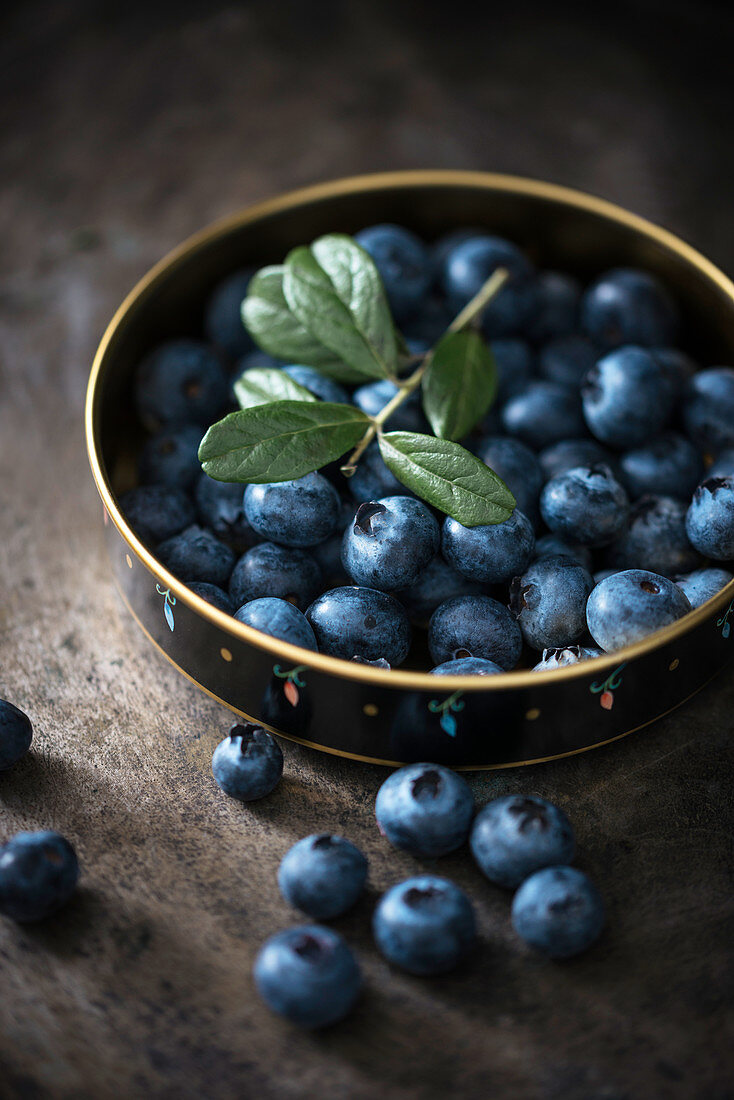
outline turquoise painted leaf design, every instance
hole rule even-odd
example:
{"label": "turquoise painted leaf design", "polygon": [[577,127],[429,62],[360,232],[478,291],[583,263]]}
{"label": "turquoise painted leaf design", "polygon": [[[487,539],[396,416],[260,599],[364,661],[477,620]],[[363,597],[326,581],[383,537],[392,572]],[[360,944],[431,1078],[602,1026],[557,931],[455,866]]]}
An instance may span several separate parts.
{"label": "turquoise painted leaf design", "polygon": [[164,603],[164,613],[167,623],[169,627],[172,632],[174,631],[174,618],[172,610],[167,600]]}
{"label": "turquoise painted leaf design", "polygon": [[451,737],[456,737],[457,725],[455,717],[448,712],[445,712],[440,719],[440,724],[444,731]]}

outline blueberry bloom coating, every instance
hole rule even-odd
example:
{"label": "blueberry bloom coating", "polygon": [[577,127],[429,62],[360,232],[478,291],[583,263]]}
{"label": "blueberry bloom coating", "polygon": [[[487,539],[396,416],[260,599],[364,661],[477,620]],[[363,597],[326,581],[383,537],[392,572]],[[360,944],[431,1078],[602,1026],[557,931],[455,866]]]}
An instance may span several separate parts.
{"label": "blueberry bloom coating", "polygon": [[414,583],[396,593],[397,597],[407,610],[412,621],[420,625],[426,625],[433,613],[439,605],[449,599],[459,596],[481,594],[481,587],[459,573],[439,554],[434,557],[422,571]]}
{"label": "blueberry bloom coating", "polygon": [[0,848],[0,914],[22,923],[43,920],[67,903],[74,892],[79,876],[79,865],[73,846],[62,836],[55,831],[19,832]]}
{"label": "blueberry bloom coating", "polygon": [[717,367],[699,372],[692,378],[687,387],[683,407],[683,418],[687,434],[699,448],[715,452],[734,447],[734,367]]}
{"label": "blueberry bloom coating", "polygon": [[568,335],[576,329],[581,292],[581,287],[577,280],[565,274],[553,271],[540,272],[537,278],[537,298],[535,311],[527,328],[528,336],[537,343],[542,343],[553,338]]}
{"label": "blueberry bloom coating", "polygon": [[572,387],[578,387],[587,373],[596,363],[598,356],[597,350],[592,341],[583,336],[574,334],[558,337],[549,341],[540,349],[538,357],[539,373],[549,381]]}
{"label": "blueberry bloom coating", "polygon": [[[351,401],[369,416],[377,416],[381,411],[398,392],[398,387],[387,378],[378,381],[365,384],[354,390]],[[430,431],[422,411],[419,397],[417,392],[406,399],[389,419],[389,429],[422,433]]]}
{"label": "blueberry bloom coating", "polygon": [[558,535],[551,533],[538,539],[535,546],[535,559],[540,560],[544,558],[560,556],[569,557],[580,564],[587,570],[591,571],[592,561],[592,555],[589,548],[563,539]]}
{"label": "blueberry bloom coating", "polygon": [[532,564],[522,576],[514,578],[510,591],[510,608],[515,614],[524,639],[528,645],[537,650],[560,648],[571,644],[584,633],[586,626],[586,603],[593,586],[592,574],[571,558],[559,556],[544,558]]}
{"label": "blueberry bloom coating", "polygon": [[599,938],[605,922],[604,906],[599,892],[587,876],[574,867],[558,866],[540,870],[525,881],[517,892],[512,903],[512,922],[517,934],[531,946],[551,958],[568,958],[583,952]]}
{"label": "blueberry bloom coating", "polygon": [[686,520],[687,508],[685,504],[670,497],[645,496],[631,508],[628,528],[609,549],[609,563],[620,569],[642,569],[670,577],[693,570],[701,564],[700,554],[691,546],[686,533]]}
{"label": "blueberry bloom coating", "polygon": [[626,344],[637,344],[644,347],[663,346],[672,343],[677,325],[676,310],[667,292],[653,275],[639,270],[621,268],[608,271],[588,288],[581,301],[581,324],[588,336],[601,348],[610,349]]}
{"label": "blueberry bloom coating", "polygon": [[244,494],[244,509],[247,520],[256,532],[268,540],[285,546],[302,548],[316,545],[332,534],[338,525],[340,513],[340,501],[337,491],[322,474],[313,472],[295,480],[279,482],[247,485]]}
{"label": "blueberry bloom coating", "polygon": [[213,606],[226,613],[230,614],[234,614],[234,606],[228,594],[218,586],[204,582],[189,582],[187,586],[190,590]]}
{"label": "blueberry bloom coating", "polygon": [[686,530],[689,541],[704,556],[717,560],[734,560],[734,475],[725,477],[708,477],[696,490],[686,516]]}
{"label": "blueberry bloom coating", "polygon": [[503,887],[514,889],[530,875],[544,867],[572,862],[575,852],[575,839],[571,825],[565,813],[552,803],[537,796],[519,794],[504,796],[493,800],[483,807],[475,818],[470,837],[470,847],[477,865],[489,880]]}
{"label": "blueberry bloom coating", "polygon": [[707,477],[719,477],[734,476],[734,447],[719,452],[707,473]]}
{"label": "blueberry bloom coating", "polygon": [[356,656],[372,662],[384,657],[392,667],[400,665],[407,656],[411,641],[411,629],[407,614],[399,601],[387,593],[364,587],[346,586],[329,590],[317,598],[307,610],[306,615],[314,631],[320,652],[348,660]]}
{"label": "blueberry bloom coating", "polygon": [[604,464],[614,471],[614,460],[612,454],[596,440],[587,438],[583,439],[570,439],[562,440],[543,449],[538,458],[545,481],[576,467]]}
{"label": "blueberry bloom coating", "polygon": [[245,604],[238,609],[234,617],[239,621],[265,634],[314,651],[318,650],[313,630],[302,612],[290,603],[282,599],[270,597],[262,597]]}
{"label": "blueberry bloom coating", "polygon": [[247,294],[249,283],[253,273],[252,269],[243,269],[235,272],[219,282],[212,292],[205,306],[204,327],[207,339],[231,359],[237,359],[247,354],[254,349],[254,343],[242,320],[242,304]]}
{"label": "blueberry bloom coating", "polygon": [[185,426],[184,427],[160,432],[148,439],[143,446],[139,460],[139,476],[142,484],[159,484],[168,485],[182,489],[190,489],[201,473],[201,468],[198,458],[198,450],[202,435],[201,427]]}
{"label": "blueberry bloom coating", "polygon": [[8,769],[20,760],[27,752],[32,742],[33,730],[30,720],[26,714],[9,701],[0,698],[0,771]]}
{"label": "blueberry bloom coating", "polygon": [[213,584],[221,588],[226,588],[235,560],[234,552],[206,529],[193,524],[180,533],[162,542],[157,548],[156,555],[163,565],[178,577],[186,582],[191,581],[199,581]]}
{"label": "blueberry bloom coating", "polygon": [[477,582],[491,584],[501,583],[523,572],[532,558],[535,544],[532,523],[517,507],[507,521],[498,524],[472,527],[465,527],[449,516],[444,520],[442,536],[442,550],[444,558],[461,574]]}
{"label": "blueberry bloom coating", "polygon": [[540,508],[543,519],[551,531],[568,540],[590,546],[602,546],[612,541],[624,527],[627,520],[629,504],[625,491],[614,478],[609,468],[604,465],[574,468],[551,479],[541,493]]}
{"label": "blueberry bloom coating", "polygon": [[697,608],[714,596],[727,584],[734,580],[734,574],[724,569],[712,567],[695,570],[686,576],[678,578],[677,584],[688,598],[692,608]]}
{"label": "blueberry bloom coating", "polygon": [[128,524],[143,543],[155,544],[178,534],[193,523],[195,516],[195,508],[189,497],[184,491],[165,486],[141,486],[130,490],[120,497],[119,506]]}
{"label": "blueberry bloom coating", "polygon": [[214,532],[216,536],[240,553],[256,542],[258,537],[245,517],[242,485],[238,483],[218,482],[202,472],[196,484],[194,495],[200,523]]}
{"label": "blueberry bloom coating", "polygon": [[416,235],[403,227],[391,224],[381,224],[364,229],[356,234],[355,239],[371,256],[380,273],[393,314],[399,320],[413,313],[428,291],[432,278],[431,258],[428,249]]}
{"label": "blueberry bloom coating", "polygon": [[700,453],[686,438],[675,432],[666,432],[650,442],[626,452],[619,459],[619,479],[633,500],[649,494],[689,500],[696,486],[703,476],[703,461]]}
{"label": "blueberry bloom coating", "polygon": [[272,1011],[305,1028],[321,1028],[337,1023],[351,1011],[362,988],[362,975],[354,955],[342,937],[331,929],[316,925],[303,925],[282,931],[269,938],[260,950],[254,965],[254,978],[260,996]]}
{"label": "blueberry bloom coating", "polygon": [[306,608],[319,591],[322,575],[320,566],[311,553],[302,549],[283,547],[267,541],[249,549],[237,562],[230,577],[229,594],[236,608],[259,597],[270,596],[287,600],[301,609]]}
{"label": "blueberry bloom coating", "polygon": [[474,656],[490,660],[507,672],[518,663],[522,648],[522,638],[520,629],[509,610],[497,601],[486,596],[465,596],[449,600],[440,605],[431,618],[429,625],[428,644],[434,663],[440,664],[451,659]]}
{"label": "blueberry bloom coating", "polygon": [[538,499],[544,480],[542,471],[537,458],[532,450],[519,440],[508,436],[493,435],[482,438],[475,450],[477,457],[493,470],[504,482],[515,498],[517,508],[530,519],[537,518],[538,510]]}
{"label": "blueberry bloom coating", "polygon": [[533,671],[546,671],[575,664],[581,661],[592,659],[602,655],[602,651],[598,648],[574,645],[561,648],[544,649],[541,661],[534,666]]}
{"label": "blueberry bloom coating", "polygon": [[347,486],[351,495],[357,503],[378,500],[386,496],[405,495],[409,492],[387,467],[380,453],[377,442],[370,444],[361,458],[354,474],[348,479]]}
{"label": "blueberry bloom coating", "polygon": [[516,337],[496,338],[490,342],[490,349],[494,359],[498,377],[497,402],[502,403],[522,390],[533,376],[535,365],[535,357],[533,351],[527,341]]}
{"label": "blueberry bloom coating", "polygon": [[595,586],[587,602],[587,623],[592,637],[603,650],[610,652],[635,642],[659,629],[674,622],[692,609],[686,595],[671,580],[648,571],[632,569],[615,573]]}
{"label": "blueberry bloom coating", "polygon": [[353,521],[344,532],[342,548],[342,564],[357,585],[388,591],[392,591],[412,584],[437,553],[440,545],[440,528],[428,505],[414,497],[390,496],[378,501],[365,502],[359,506]]}
{"label": "blueberry bloom coating", "polygon": [[283,755],[281,749],[270,733],[260,727],[248,723],[233,725],[228,736],[215,749],[212,760],[212,773],[218,785],[228,796],[244,802],[257,800],[270,794],[280,780],[283,770]]}
{"label": "blueberry bloom coating", "polygon": [[392,887],[381,898],[373,916],[373,934],[379,950],[389,961],[410,973],[420,976],[440,974],[453,969],[469,952],[476,942],[476,922],[472,905],[466,894],[450,881],[433,875],[421,875],[406,880]]}
{"label": "blueberry bloom coating", "polygon": [[148,428],[195,424],[205,428],[218,416],[227,401],[228,389],[225,371],[216,352],[207,345],[194,340],[180,339],[162,344],[146,356],[138,367],[135,383],[135,401],[141,421]]}
{"label": "blueberry bloom coating", "polygon": [[483,658],[465,657],[446,661],[429,670],[431,675],[445,676],[462,675],[491,675],[502,673],[503,669],[492,661]]}
{"label": "blueberry bloom coating", "polygon": [[363,892],[367,877],[368,865],[367,859],[357,847],[343,837],[325,833],[308,836],[298,841],[284,856],[280,864],[277,878],[280,892],[288,903],[319,920],[334,918],[344,913],[354,905]]}
{"label": "blueberry bloom coating", "polygon": [[561,440],[586,435],[586,426],[578,393],[570,387],[544,380],[532,382],[520,393],[510,399],[501,411],[502,426],[508,434],[516,436],[529,446],[539,450]]}
{"label": "blueberry bloom coating", "polygon": [[419,856],[436,857],[444,855],[460,847],[467,840],[474,812],[474,800],[469,786],[460,775],[443,766],[426,763],[419,763],[404,767],[392,773],[384,782],[378,792],[375,805],[375,814],[380,831],[393,846]]}
{"label": "blueberry bloom coating", "polygon": [[612,447],[629,448],[644,444],[664,428],[672,410],[673,393],[663,368],[650,352],[638,346],[625,346],[606,355],[588,372],[582,386],[583,413],[589,428],[598,439]]}
{"label": "blueberry bloom coating", "polygon": [[293,380],[305,388],[311,393],[322,400],[333,403],[349,403],[349,396],[345,388],[338,383],[310,367],[298,364],[292,364],[283,368],[285,374],[289,375]]}
{"label": "blueberry bloom coating", "polygon": [[484,311],[482,322],[486,332],[492,336],[503,336],[518,332],[532,313],[535,306],[537,293],[532,266],[524,254],[513,244],[499,237],[481,235],[472,237],[456,245],[445,258],[442,281],[445,292],[454,309],[459,310],[472,299],[496,270],[501,267],[509,271],[509,279]]}

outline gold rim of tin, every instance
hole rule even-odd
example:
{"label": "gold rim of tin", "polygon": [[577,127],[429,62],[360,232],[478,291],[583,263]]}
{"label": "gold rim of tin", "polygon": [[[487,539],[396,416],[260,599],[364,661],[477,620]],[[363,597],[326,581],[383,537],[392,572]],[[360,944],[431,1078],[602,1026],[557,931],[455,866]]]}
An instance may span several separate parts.
{"label": "gold rim of tin", "polygon": [[[128,526],[119,510],[103,465],[96,408],[108,352],[135,305],[200,247],[264,217],[308,203],[359,192],[412,187],[459,186],[490,193],[500,191],[541,198],[569,207],[583,210],[630,228],[678,255],[724,293],[734,305],[734,283],[698,251],[668,231],[612,203],[580,191],[532,179],[492,173],[451,170],[414,170],[348,177],[295,190],[261,202],[219,220],[191,236],[161,259],[135,286],[116,311],[101,340],[92,365],[85,402],[85,428],[88,456],[95,482],[106,511],[125,542],[149,571],[177,597],[208,621],[232,637],[279,657],[327,674],[388,689],[435,690],[435,678],[427,672],[379,669],[312,652],[270,637],[238,621],[193,593],[161,565]],[[466,676],[443,676],[442,691],[500,691],[511,688],[528,688],[586,677],[593,668],[594,675],[671,643],[705,621],[734,598],[734,580],[710,600],[681,619],[634,644],[589,661],[547,671],[517,670],[488,677]]]}

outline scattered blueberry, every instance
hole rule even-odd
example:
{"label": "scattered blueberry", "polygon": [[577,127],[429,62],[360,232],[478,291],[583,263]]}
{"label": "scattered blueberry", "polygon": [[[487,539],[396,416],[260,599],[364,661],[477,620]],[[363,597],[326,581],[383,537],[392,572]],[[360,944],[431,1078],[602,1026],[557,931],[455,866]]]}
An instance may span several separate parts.
{"label": "scattered blueberry", "polygon": [[442,536],[442,554],[450,565],[469,579],[481,583],[492,584],[501,583],[523,572],[532,558],[535,544],[532,523],[519,509],[515,509],[508,520],[497,524],[472,527],[466,527],[448,516],[444,521]]}
{"label": "scattered blueberry", "polygon": [[234,613],[234,605],[228,594],[223,590],[217,586],[209,583],[192,581],[187,583],[187,587],[194,593],[215,607],[224,612],[230,614]]}
{"label": "scattered blueberry", "polygon": [[398,666],[405,660],[411,644],[411,630],[407,614],[401,604],[391,594],[364,587],[347,586],[326,591],[312,603],[306,614],[316,637],[320,652],[347,660],[356,656],[372,661],[384,658],[392,666]]}
{"label": "scattered blueberry", "polygon": [[578,393],[573,389],[555,382],[542,380],[530,382],[523,391],[511,398],[502,409],[501,418],[504,429],[508,434],[516,436],[529,446],[537,450],[542,449],[562,440],[582,436],[587,432]]}
{"label": "scattered blueberry", "polygon": [[571,866],[545,867],[525,880],[513,899],[512,906],[512,922],[517,934],[531,946],[551,958],[568,958],[583,952],[599,938],[605,922],[604,905],[596,888],[584,873]]}
{"label": "scattered blueberry", "polygon": [[226,375],[218,355],[207,345],[193,340],[181,339],[167,342],[154,349],[139,365],[135,385],[135,399],[141,422],[151,429],[189,424],[195,424],[205,428],[215,420],[224,408],[228,393]]}
{"label": "scattered blueberry", "polygon": [[439,526],[428,505],[414,497],[390,496],[378,501],[365,502],[360,505],[352,522],[343,533],[342,562],[346,571],[357,585],[391,591],[413,584],[438,551],[441,537]]}
{"label": "scattered blueberry", "polygon": [[33,730],[30,720],[26,714],[9,701],[0,698],[0,772],[8,769],[18,762],[27,752],[32,742]]}
{"label": "scattered blueberry", "polygon": [[734,447],[734,367],[717,367],[698,372],[689,382],[683,405],[683,418],[687,434],[698,447],[715,453],[721,450]]}
{"label": "scattered blueberry", "polygon": [[587,623],[592,637],[603,650],[610,652],[634,643],[643,637],[674,622],[691,610],[691,605],[682,590],[671,580],[648,571],[632,569],[615,573],[595,586],[587,602]]}
{"label": "scattered blueberry", "polygon": [[212,760],[212,772],[219,787],[229,796],[244,802],[258,800],[271,793],[280,781],[283,770],[283,754],[272,735],[263,728],[248,723],[233,725],[228,736],[215,749]]}
{"label": "scattered blueberry", "polygon": [[688,538],[695,549],[705,556],[713,559],[726,561],[734,559],[734,474],[726,477],[710,477],[703,481],[694,493],[686,518],[686,530]]}
{"label": "scattered blueberry", "polygon": [[430,857],[442,856],[460,847],[468,837],[474,812],[474,800],[469,786],[461,776],[442,765],[423,763],[416,763],[395,771],[384,781],[378,792],[375,805],[375,814],[380,831],[393,846],[419,856]]}
{"label": "scattered blueberry", "polygon": [[688,383],[699,368],[695,362],[684,352],[679,349],[671,347],[664,348],[656,347],[651,349],[652,353],[662,366],[667,377],[676,401],[683,396]]}
{"label": "scattered blueberry", "polygon": [[586,630],[586,603],[593,586],[592,576],[584,567],[571,558],[559,556],[543,558],[533,563],[523,575],[514,579],[510,588],[510,607],[515,615],[526,643],[536,650],[563,648],[576,641]]}
{"label": "scattered blueberry", "polygon": [[617,448],[630,448],[644,444],[665,427],[672,409],[673,394],[661,365],[650,352],[640,347],[630,345],[618,349],[606,355],[588,372],[582,386],[582,395],[584,416],[591,431],[601,442]]}
{"label": "scattered blueberry", "polygon": [[452,969],[469,953],[476,940],[476,923],[472,905],[466,894],[450,881],[433,875],[421,875],[396,884],[382,896],[373,916],[373,932],[378,949],[391,962],[412,974],[426,976],[444,973]]}
{"label": "scattered blueberry", "polygon": [[625,526],[629,505],[625,491],[614,478],[609,468],[603,465],[573,468],[553,478],[545,485],[540,498],[540,508],[543,519],[552,532],[565,539],[589,546],[602,546],[612,541]]}
{"label": "scattered blueberry", "polygon": [[508,795],[493,800],[483,807],[476,816],[471,832],[470,847],[477,865],[489,880],[503,887],[514,889],[530,875],[542,868],[571,862],[575,853],[575,840],[571,825],[565,813],[552,803],[534,795]]}
{"label": "scattered blueberry", "polygon": [[318,651],[314,633],[304,614],[295,606],[283,599],[271,597],[261,597],[245,604],[238,609],[234,617],[239,621],[270,636],[313,651]]}
{"label": "scattered blueberry", "polygon": [[362,976],[356,959],[342,937],[331,929],[316,925],[305,925],[286,929],[269,938],[260,950],[254,965],[254,977],[259,994],[272,1011],[305,1028],[321,1028],[337,1023],[351,1011],[362,989]]}
{"label": "scattered blueberry", "polygon": [[0,848],[0,913],[20,923],[40,921],[54,913],[69,901],[75,890],[79,876],[79,864],[73,847],[63,836],[53,831],[19,832]]}
{"label": "scattered blueberry", "polygon": [[722,568],[710,567],[694,571],[683,577],[679,577],[676,582],[689,600],[692,608],[697,608],[714,596],[726,585],[734,579],[734,574]]}
{"label": "scattered blueberry", "polygon": [[176,576],[187,582],[192,580],[213,584],[221,588],[226,588],[235,560],[234,552],[205,528],[193,525],[159,544],[156,553],[162,564]]}
{"label": "scattered blueberry", "polygon": [[436,665],[452,659],[467,657],[479,657],[494,662],[506,672],[514,668],[520,657],[522,649],[522,638],[520,629],[509,610],[497,601],[487,596],[467,596],[451,599],[441,604],[434,613],[429,624],[428,642],[431,655]]}
{"label": "scattered blueberry", "polygon": [[367,877],[368,863],[362,852],[345,838],[327,833],[321,833],[305,837],[292,846],[281,861],[278,872],[278,886],[285,900],[294,907],[319,920],[331,919],[344,913],[354,905],[363,892]]}
{"label": "scattered blueberry", "polygon": [[340,517],[340,501],[337,491],[322,474],[314,472],[295,480],[260,484],[248,484],[244,493],[244,507],[246,518],[255,531],[265,538],[281,545],[303,548],[316,545],[334,532]]}
{"label": "scattered blueberry", "polygon": [[318,593],[322,578],[321,568],[311,553],[303,549],[284,547],[266,541],[253,547],[240,557],[233,569],[229,583],[229,594],[236,608],[266,595],[286,600],[301,609],[305,609]]}
{"label": "scattered blueberry", "polygon": [[131,489],[120,497],[119,504],[128,524],[143,543],[156,544],[178,534],[193,523],[196,517],[195,508],[187,494],[182,490],[169,487],[168,486],[141,486]]}
{"label": "scattered blueberry", "polygon": [[390,224],[379,224],[356,233],[355,240],[371,255],[380,274],[394,315],[399,321],[415,311],[428,291],[432,278],[431,260],[427,248],[417,236],[405,228]]}
{"label": "scattered blueberry", "polygon": [[675,333],[677,321],[675,308],[667,292],[653,275],[639,270],[619,268],[609,271],[596,280],[583,295],[581,303],[581,324],[588,336],[602,349],[613,349],[625,344],[637,344],[645,347],[664,346],[672,342]]}

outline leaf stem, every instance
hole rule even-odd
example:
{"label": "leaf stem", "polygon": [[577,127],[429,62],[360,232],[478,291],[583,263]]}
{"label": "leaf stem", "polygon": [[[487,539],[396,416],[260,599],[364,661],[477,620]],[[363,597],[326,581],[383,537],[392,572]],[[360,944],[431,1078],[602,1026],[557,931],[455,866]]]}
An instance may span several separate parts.
{"label": "leaf stem", "polygon": [[455,333],[460,331],[479,318],[486,307],[508,280],[510,272],[502,267],[496,269],[474,297],[466,305],[454,319],[448,327],[447,332]]}

